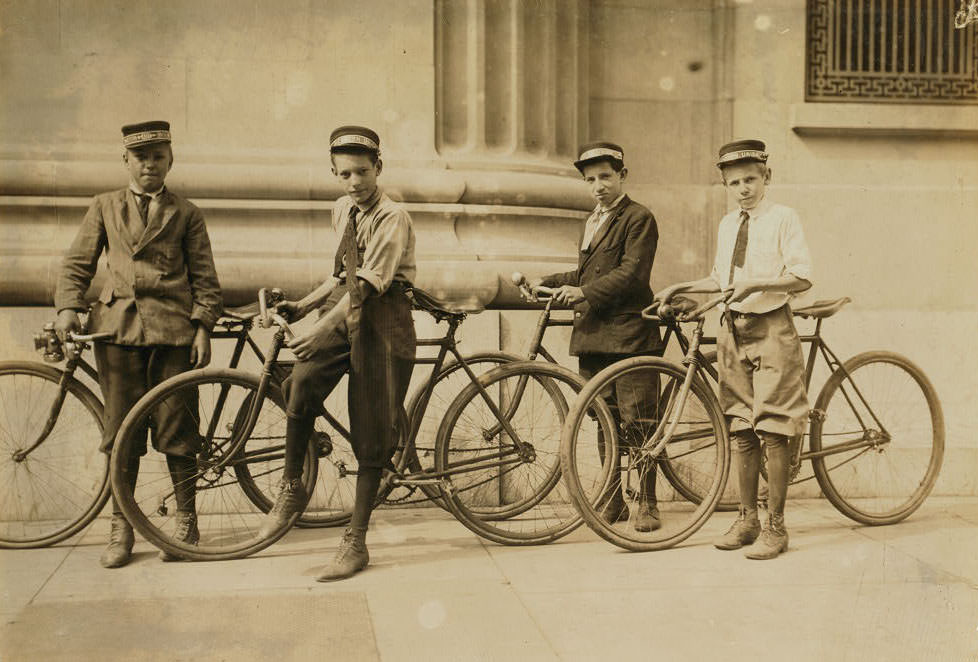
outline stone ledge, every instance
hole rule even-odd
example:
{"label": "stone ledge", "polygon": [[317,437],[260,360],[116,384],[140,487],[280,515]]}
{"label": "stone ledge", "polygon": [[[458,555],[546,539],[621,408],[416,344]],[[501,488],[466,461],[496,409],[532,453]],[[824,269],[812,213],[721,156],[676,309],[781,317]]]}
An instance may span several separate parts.
{"label": "stone ledge", "polygon": [[978,138],[978,106],[948,106],[893,104],[826,103],[806,103],[790,105],[790,126],[795,133],[802,136],[845,136],[916,137]]}

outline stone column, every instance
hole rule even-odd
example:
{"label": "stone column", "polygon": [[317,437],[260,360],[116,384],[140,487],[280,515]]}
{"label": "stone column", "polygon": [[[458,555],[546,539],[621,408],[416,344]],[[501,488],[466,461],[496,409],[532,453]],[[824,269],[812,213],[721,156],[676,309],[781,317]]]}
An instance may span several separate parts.
{"label": "stone column", "polygon": [[549,167],[565,170],[580,140],[587,134],[588,99],[587,36],[588,4],[583,0],[435,0],[436,146],[439,155],[456,165],[492,163],[506,168]]}

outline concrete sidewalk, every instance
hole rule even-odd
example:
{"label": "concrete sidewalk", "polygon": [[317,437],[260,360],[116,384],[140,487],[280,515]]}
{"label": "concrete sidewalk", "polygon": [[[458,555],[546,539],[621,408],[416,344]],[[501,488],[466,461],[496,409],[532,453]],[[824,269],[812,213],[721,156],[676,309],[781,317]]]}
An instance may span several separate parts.
{"label": "concrete sidewalk", "polygon": [[325,585],[312,580],[342,534],[341,530],[295,530],[271,548],[249,559],[227,562],[162,564],[149,544],[138,540],[134,562],[122,570],[102,570],[97,562],[107,535],[107,520],[100,520],[70,544],[38,550],[0,552],[4,625],[0,631],[0,660],[19,660],[499,660],[887,660],[978,660],[978,499],[929,499],[911,519],[894,527],[858,527],[821,500],[789,502],[790,551],[773,562],[748,561],[738,552],[719,552],[708,543],[730,523],[733,514],[719,513],[680,548],[637,555],[610,546],[583,527],[561,542],[542,547],[514,548],[483,542],[439,509],[379,510],[368,540],[373,561],[367,571],[346,582]]}

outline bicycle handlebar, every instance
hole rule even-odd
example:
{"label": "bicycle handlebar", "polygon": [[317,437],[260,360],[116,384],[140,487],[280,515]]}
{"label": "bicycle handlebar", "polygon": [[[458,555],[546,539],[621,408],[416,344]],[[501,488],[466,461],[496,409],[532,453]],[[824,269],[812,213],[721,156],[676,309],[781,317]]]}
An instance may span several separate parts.
{"label": "bicycle handlebar", "polygon": [[67,335],[68,342],[77,343],[84,343],[105,340],[113,337],[115,333],[108,332],[89,334],[78,334],[70,331]]}
{"label": "bicycle handlebar", "polygon": [[511,277],[512,282],[520,291],[523,298],[529,301],[547,302],[551,300],[555,291],[553,288],[539,286],[537,289],[548,296],[541,297],[534,294],[525,275],[520,272],[514,272]]}
{"label": "bicycle handlebar", "polygon": [[[295,335],[289,324],[289,320],[281,313],[274,309],[274,306],[281,302],[285,301],[285,294],[280,288],[272,288],[270,292],[263,288],[258,290],[259,324],[262,328],[269,328],[274,325],[281,327],[288,338],[293,338]],[[273,306],[272,311],[269,310],[269,306]]]}
{"label": "bicycle handlebar", "polygon": [[708,301],[695,309],[688,311],[682,310],[676,311],[666,303],[666,315],[662,315],[663,302],[657,301],[642,310],[641,314],[643,318],[653,321],[663,321],[669,319],[675,319],[680,322],[689,322],[698,320],[709,310],[726,301],[726,295],[722,295]]}

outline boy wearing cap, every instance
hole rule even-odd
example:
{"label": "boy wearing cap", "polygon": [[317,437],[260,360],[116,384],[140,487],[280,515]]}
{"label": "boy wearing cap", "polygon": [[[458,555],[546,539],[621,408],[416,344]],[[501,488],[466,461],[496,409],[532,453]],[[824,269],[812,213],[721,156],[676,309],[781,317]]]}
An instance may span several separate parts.
{"label": "boy wearing cap", "polygon": [[359,465],[352,519],[331,564],[316,578],[322,582],[346,578],[364,569],[369,560],[365,536],[383,470],[393,454],[397,438],[397,420],[413,371],[416,341],[410,302],[405,292],[415,277],[415,237],[410,214],[381,191],[376,183],[382,169],[377,133],[365,127],[345,126],[334,130],[329,141],[332,171],[347,193],[334,204],[333,225],[342,238],[334,259],[333,276],[301,300],[278,305],[292,319],[299,319],[321,306],[321,316],[311,329],[288,343],[299,359],[284,386],[287,404],[286,453],[284,473],[277,500],[262,526],[261,535],[270,535],[303,508],[308,498],[301,483],[302,463],[317,413],[323,402],[345,373],[349,373],[348,399],[351,443]]}
{"label": "boy wearing cap", "polygon": [[[173,163],[169,123],[155,121],[123,126],[124,162],[129,174],[128,187],[95,196],[74,241],[64,257],[54,299],[58,314],[56,329],[61,336],[80,328],[78,313],[88,309],[84,298],[103,250],[107,253],[107,279],[88,319],[88,333],[113,332],[111,340],[94,344],[100,387],[105,401],[104,432],[100,449],[108,454],[123,418],[139,398],[159,382],[194,367],[204,367],[210,359],[210,334],[222,308],[221,294],[203,216],[195,205],[169,191],[163,183]],[[160,414],[154,424],[153,446],[165,455],[174,486],[177,509],[175,537],[192,545],[199,537],[196,524],[195,493],[197,426],[188,416]],[[120,567],[128,563],[135,538],[114,497],[110,541],[99,562],[106,568]],[[138,454],[127,469],[129,489],[134,489],[139,465]],[[163,561],[176,560],[162,552]]]}
{"label": "boy wearing cap", "polygon": [[[721,400],[736,453],[740,506],[738,518],[715,546],[726,551],[750,545],[744,554],[751,559],[772,559],[788,548],[788,535],[783,521],[790,462],[789,440],[802,435],[809,416],[801,346],[788,304],[794,294],[812,287],[811,259],[798,215],[793,209],[770,201],[764,194],[771,177],[764,143],[755,139],[728,143],[719,150],[719,165],[725,186],[738,199],[739,206],[720,221],[716,256],[711,276],[702,280],[673,285],[659,293],[662,303],[681,292],[722,292],[727,296],[718,337],[718,361]],[[762,529],[758,518],[757,497],[761,460],[761,439],[766,447],[769,497],[768,520]]]}
{"label": "boy wearing cap", "polygon": [[[638,314],[653,301],[650,283],[658,236],[656,220],[648,209],[630,199],[622,190],[628,172],[624,164],[622,147],[611,142],[593,142],[581,146],[575,163],[597,204],[584,225],[580,239],[578,268],[568,272],[552,274],[531,283],[535,287],[555,288],[554,297],[557,303],[574,306],[574,323],[570,344],[570,353],[579,357],[579,373],[588,379],[612,363],[632,356],[661,353],[658,326]],[[655,403],[659,384],[623,380],[608,402],[622,430],[621,452],[625,452],[636,431],[631,422],[648,415],[647,409]],[[639,531],[653,531],[661,526],[655,495],[656,469],[650,466],[640,476],[638,505],[631,524]],[[614,479],[601,511],[602,517],[610,523],[629,519],[629,509],[622,496],[619,457],[609,459],[615,464]]]}

